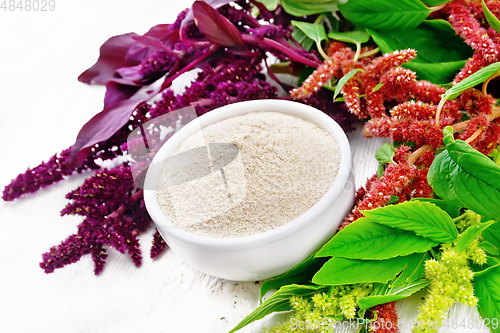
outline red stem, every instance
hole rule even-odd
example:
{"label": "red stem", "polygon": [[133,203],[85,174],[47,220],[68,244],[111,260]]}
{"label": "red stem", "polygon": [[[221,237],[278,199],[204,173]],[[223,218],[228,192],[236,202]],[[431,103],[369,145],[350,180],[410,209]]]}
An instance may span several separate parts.
{"label": "red stem", "polygon": [[170,86],[173,81],[174,80],[181,75],[186,72],[190,70],[203,61],[209,56],[213,53],[215,52],[218,47],[217,45],[211,45],[209,49],[202,55],[190,63],[181,70],[179,71],[174,75],[165,79],[164,83],[162,84],[160,92],[161,91],[162,91]]}
{"label": "red stem", "polygon": [[265,38],[261,39],[251,35],[242,35],[244,41],[249,43],[264,44],[276,50],[281,52],[289,57],[293,60],[314,68],[318,67],[322,63],[319,61],[314,61],[303,56],[288,48],[282,44],[269,38]]}

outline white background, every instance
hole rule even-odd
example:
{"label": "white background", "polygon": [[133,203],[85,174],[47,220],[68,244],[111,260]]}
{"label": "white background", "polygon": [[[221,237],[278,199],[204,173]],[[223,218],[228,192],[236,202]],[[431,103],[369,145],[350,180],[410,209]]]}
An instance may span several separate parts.
{"label": "white background", "polygon": [[[78,175],[14,202],[0,202],[0,332],[227,332],[259,304],[259,285],[252,282],[245,283],[221,280],[204,274],[188,266],[170,250],[154,261],[149,258],[152,230],[141,236],[143,263],[141,268],[136,268],[130,259],[111,249],[104,271],[97,277],[93,275],[93,264],[89,256],[48,276],[38,266],[43,253],[76,231],[80,217],[60,217],[59,213],[66,203],[65,194],[79,185],[90,174]],[[0,190],[20,173],[72,145],[81,126],[102,108],[104,88],[88,86],[77,81],[77,76],[97,60],[99,47],[108,37],[133,31],[143,35],[152,25],[173,22],[177,14],[192,2],[148,0],[140,1],[55,0],[56,7],[53,12],[0,11]],[[359,131],[350,135],[357,187],[376,170],[374,153],[383,141],[364,139]],[[416,314],[415,301],[398,303],[398,311],[407,319]],[[476,311],[456,306],[452,312],[452,317],[477,318]],[[263,324],[258,322],[245,332],[258,332]]]}

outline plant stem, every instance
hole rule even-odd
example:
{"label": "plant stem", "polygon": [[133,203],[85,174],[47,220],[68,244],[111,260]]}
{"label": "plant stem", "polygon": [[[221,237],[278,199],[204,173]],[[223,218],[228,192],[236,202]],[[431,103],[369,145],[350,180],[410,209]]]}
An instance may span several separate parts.
{"label": "plant stem", "polygon": [[[465,121],[452,125],[454,133],[455,132],[457,132],[466,128],[468,125],[470,121],[471,120],[466,120],[468,121]],[[488,117],[488,122],[490,122],[494,120],[499,117],[500,117],[500,107],[496,106],[498,107],[493,107],[493,111]]]}
{"label": "plant stem", "polygon": [[358,58],[360,59],[363,58],[373,55],[374,55],[380,51],[380,50],[378,47],[374,49],[361,54],[360,54]]}
{"label": "plant stem", "polygon": [[472,142],[481,134],[483,130],[481,126],[479,129],[474,132],[472,136],[465,140],[465,142],[470,144]]}
{"label": "plant stem", "polygon": [[411,154],[410,155],[407,161],[408,165],[413,165],[419,157],[420,157],[427,152],[431,150],[432,150],[433,147],[430,145],[423,145]]}
{"label": "plant stem", "polygon": [[495,78],[500,75],[500,74],[496,74],[498,75],[493,75],[491,76],[483,83],[482,88],[482,92],[485,97],[487,94],[487,86],[491,80]]}
{"label": "plant stem", "polygon": [[452,219],[455,224],[460,221],[466,218],[467,214],[468,213],[465,213],[461,215],[456,218]]}
{"label": "plant stem", "polygon": [[361,48],[361,44],[357,42],[356,43],[356,51],[353,61],[355,63],[357,62],[360,56]]}
{"label": "plant stem", "polygon": [[435,122],[436,126],[440,127],[439,126],[440,114],[442,109],[444,105],[447,100],[442,98],[438,106],[436,111]]}
{"label": "plant stem", "polygon": [[443,4],[436,6],[432,7],[428,7],[428,9],[432,12],[430,13],[441,10],[446,4],[445,2],[444,4]]}
{"label": "plant stem", "polygon": [[318,16],[318,17],[314,22],[314,24],[320,24],[322,20],[323,20],[326,15],[327,14],[322,14]]}
{"label": "plant stem", "polygon": [[209,56],[215,52],[218,47],[218,46],[214,44],[209,47],[205,53],[187,65],[181,70],[179,71],[174,75],[165,79],[165,80],[161,87],[161,92],[165,89],[170,86],[173,81],[174,80],[182,74],[190,70],[203,61]]}
{"label": "plant stem", "polygon": [[316,43],[318,51],[322,57],[323,57],[325,61],[326,60],[330,59],[330,58],[323,49],[320,43],[321,42],[318,42]]}
{"label": "plant stem", "polygon": [[242,35],[244,41],[250,43],[263,44],[276,50],[281,52],[289,57],[293,60],[314,68],[318,67],[322,62],[318,61],[314,61],[303,56],[297,53],[291,49],[282,44],[271,39],[267,38],[260,39],[254,36],[246,34]]}

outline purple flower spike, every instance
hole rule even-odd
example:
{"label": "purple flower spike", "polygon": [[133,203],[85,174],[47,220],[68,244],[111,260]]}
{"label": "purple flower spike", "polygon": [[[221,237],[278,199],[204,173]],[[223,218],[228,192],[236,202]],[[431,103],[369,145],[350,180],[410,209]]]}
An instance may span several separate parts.
{"label": "purple flower spike", "polygon": [[153,244],[150,251],[150,255],[152,259],[154,259],[158,257],[165,250],[167,246],[167,244],[164,240],[160,234],[158,230],[156,230],[155,235],[154,233],[152,244]]}
{"label": "purple flower spike", "polygon": [[55,269],[63,267],[68,264],[76,262],[84,255],[91,254],[95,266],[94,271],[96,275],[101,273],[105,264],[106,250],[110,246],[115,248],[122,253],[128,250],[129,255],[136,266],[141,266],[142,257],[137,236],[139,232],[145,231],[151,223],[151,219],[147,213],[142,198],[142,191],[136,192],[129,165],[122,165],[109,170],[104,169],[85,181],[83,185],[68,194],[67,198],[72,201],[62,210],[61,215],[80,215],[84,217],[84,221],[79,225],[77,234],[70,236],[59,245],[51,248],[47,253],[43,254],[40,266],[47,273],[52,273]]}
{"label": "purple flower spike", "polygon": [[47,162],[43,162],[33,169],[28,168],[26,172],[17,176],[10,184],[5,187],[2,197],[4,201],[12,201],[27,193],[33,193],[40,189],[48,186],[63,179],[63,178],[76,172],[80,173],[87,169],[98,169],[99,167],[94,163],[92,159],[88,159],[78,168],[73,167],[69,162],[71,148],[69,148],[53,156]]}

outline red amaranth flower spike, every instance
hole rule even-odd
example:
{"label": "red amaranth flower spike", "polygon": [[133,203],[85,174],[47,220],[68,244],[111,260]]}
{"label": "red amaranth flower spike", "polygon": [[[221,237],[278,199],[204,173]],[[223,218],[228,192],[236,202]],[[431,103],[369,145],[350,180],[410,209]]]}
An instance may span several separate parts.
{"label": "red amaranth flower spike", "polygon": [[368,79],[379,79],[382,75],[388,71],[414,59],[418,55],[414,49],[405,49],[403,50],[397,50],[391,53],[387,53],[381,57],[376,58],[372,61],[370,65],[366,66],[365,70],[364,77]]}
{"label": "red amaranth flower spike", "polygon": [[334,68],[334,64],[331,59],[327,59],[303,82],[301,86],[293,89],[289,93],[292,98],[298,100],[303,100],[318,92],[319,89],[328,81],[333,77],[335,69]]}
{"label": "red amaranth flower spike", "polygon": [[391,111],[391,116],[398,118],[410,117],[414,117],[416,119],[432,119],[435,115],[437,109],[437,105],[432,105],[419,101],[417,102],[413,101],[409,101],[395,106]]}
{"label": "red amaranth flower spike", "polygon": [[345,104],[348,108],[350,112],[357,116],[359,119],[363,119],[368,118],[369,115],[365,108],[362,108],[361,104],[360,93],[360,86],[357,80],[356,75],[346,82],[342,88],[342,92],[344,99]]}
{"label": "red amaranth flower spike", "polygon": [[496,100],[489,94],[485,95],[479,90],[474,88],[470,88],[463,92],[459,98],[461,106],[467,113],[471,116],[482,114],[487,115],[491,114],[493,106],[496,104]]}
{"label": "red amaranth flower spike", "polygon": [[388,118],[390,117],[374,119],[367,122],[364,128],[365,137],[383,137],[390,138],[395,141],[402,142],[414,142],[417,148],[423,145],[428,144],[436,148],[442,145],[442,138],[443,140],[442,130],[444,127],[453,124],[453,118],[447,115],[441,118],[441,121],[439,129],[435,123],[434,119],[424,120],[414,119],[410,117],[400,118]]}
{"label": "red amaranth flower spike", "polygon": [[377,333],[395,333],[399,332],[398,323],[398,318],[395,306],[395,302],[387,303],[375,306],[371,311],[376,313],[376,320],[370,323],[370,332]]}
{"label": "red amaranth flower spike", "polygon": [[479,52],[488,63],[492,63],[498,60],[498,46],[489,37],[486,31],[474,17],[465,1],[456,0],[448,4],[448,9],[451,13],[449,17],[449,21],[455,30],[465,41],[468,45],[472,47],[475,51]]}
{"label": "red amaranth flower spike", "polygon": [[417,171],[416,167],[408,165],[406,161],[402,163],[391,163],[384,172],[382,178],[373,178],[368,189],[366,189],[366,193],[357,205],[340,225],[339,230],[363,216],[361,212],[363,210],[369,210],[387,205],[387,204],[393,196],[397,196],[410,182],[415,176]]}

